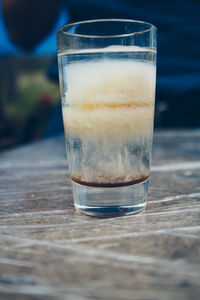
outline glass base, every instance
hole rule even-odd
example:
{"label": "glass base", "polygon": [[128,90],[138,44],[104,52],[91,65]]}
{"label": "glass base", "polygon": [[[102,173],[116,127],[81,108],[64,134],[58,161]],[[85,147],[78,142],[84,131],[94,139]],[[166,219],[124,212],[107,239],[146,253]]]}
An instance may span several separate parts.
{"label": "glass base", "polygon": [[76,210],[83,214],[90,216],[97,217],[107,218],[127,215],[134,214],[138,213],[146,207],[147,200],[148,180],[138,184],[123,187],[107,188],[101,188],[91,187],[79,184],[72,181],[72,187],[73,193],[74,203]]}

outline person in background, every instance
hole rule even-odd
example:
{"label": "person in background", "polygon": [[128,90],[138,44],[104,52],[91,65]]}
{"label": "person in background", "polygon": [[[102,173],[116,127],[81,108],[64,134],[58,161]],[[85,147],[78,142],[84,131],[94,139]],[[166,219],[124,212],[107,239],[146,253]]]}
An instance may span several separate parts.
{"label": "person in background", "polygon": [[[50,38],[49,31],[54,37],[54,42],[56,36],[55,31],[52,31],[52,26],[64,13],[65,19],[65,24],[78,21],[103,18],[115,18],[134,19],[152,23],[158,27],[158,61],[156,107],[156,127],[200,127],[200,121],[199,113],[200,107],[200,62],[199,58],[200,48],[200,17],[200,2],[195,0],[177,0],[171,1],[145,0],[81,0],[55,1],[51,0],[47,1],[31,0],[2,0],[12,12],[6,12],[6,8],[3,5],[3,10],[5,19],[12,42],[19,48],[29,52],[31,49],[36,53],[40,50],[44,49],[42,43],[46,41]],[[61,132],[63,128],[58,121],[62,119],[61,114],[61,107],[59,106],[55,112],[47,127],[46,135],[52,135]],[[49,77],[58,82],[57,63],[56,60],[49,70]],[[15,16],[24,4],[23,17]],[[21,4],[16,5],[16,9],[9,8],[9,2]],[[33,16],[26,16],[26,11],[31,15],[32,10]],[[13,26],[8,24],[13,20],[15,21]],[[60,22],[58,27],[65,25]]]}
{"label": "person in background", "polygon": [[[69,14],[69,21],[73,22],[92,19],[107,18],[115,18],[134,19],[152,23],[158,27],[158,45],[157,76],[156,109],[156,126],[160,128],[200,127],[200,29],[200,2],[195,0],[174,0],[173,2],[165,0],[164,1],[152,0],[85,0],[69,0],[66,3]],[[51,130],[58,125],[55,121],[59,119],[59,108],[55,114],[51,124]]]}

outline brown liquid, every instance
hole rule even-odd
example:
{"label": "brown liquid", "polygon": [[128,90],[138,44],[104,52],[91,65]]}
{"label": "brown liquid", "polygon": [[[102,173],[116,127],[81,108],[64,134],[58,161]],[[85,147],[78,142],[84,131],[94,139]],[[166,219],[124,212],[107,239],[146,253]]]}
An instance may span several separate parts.
{"label": "brown liquid", "polygon": [[137,178],[133,178],[132,180],[128,181],[124,181],[122,180],[126,178],[122,176],[115,179],[117,180],[113,181],[109,181],[109,179],[102,176],[102,178],[98,177],[98,181],[85,181],[84,178],[78,177],[72,175],[71,178],[71,180],[79,184],[92,187],[111,188],[115,187],[119,187],[128,186],[136,184],[143,182],[149,178],[149,176],[143,175],[141,177]]}

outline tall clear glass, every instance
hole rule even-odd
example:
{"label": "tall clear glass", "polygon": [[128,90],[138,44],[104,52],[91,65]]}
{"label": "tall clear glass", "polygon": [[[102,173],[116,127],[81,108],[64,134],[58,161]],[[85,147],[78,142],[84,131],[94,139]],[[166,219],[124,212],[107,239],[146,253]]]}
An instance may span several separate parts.
{"label": "tall clear glass", "polygon": [[133,20],[105,19],[80,22],[65,26],[58,30],[57,35],[59,74],[63,116],[68,161],[75,208],[85,214],[100,217],[110,217],[135,213],[145,208],[147,200],[147,193],[150,170],[153,129],[156,72],[156,27],[148,23]]}

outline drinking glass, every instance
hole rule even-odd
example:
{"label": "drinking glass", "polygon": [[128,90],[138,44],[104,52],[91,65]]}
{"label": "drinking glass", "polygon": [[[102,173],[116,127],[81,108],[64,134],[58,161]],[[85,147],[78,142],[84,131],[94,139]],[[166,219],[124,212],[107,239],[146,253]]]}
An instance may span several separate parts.
{"label": "drinking glass", "polygon": [[148,181],[150,174],[151,155],[153,131],[156,72],[156,27],[148,23],[131,20],[109,19],[79,22],[67,25],[59,29],[57,33],[59,75],[63,117],[68,162],[75,208],[84,214],[99,217],[112,217],[136,213],[145,208],[147,200]]}

